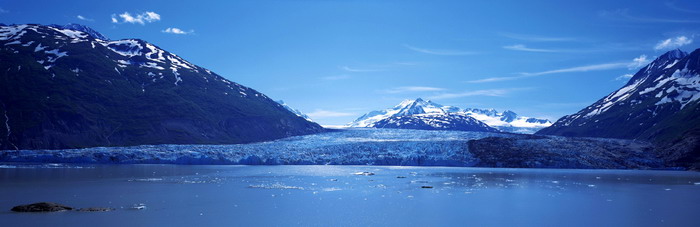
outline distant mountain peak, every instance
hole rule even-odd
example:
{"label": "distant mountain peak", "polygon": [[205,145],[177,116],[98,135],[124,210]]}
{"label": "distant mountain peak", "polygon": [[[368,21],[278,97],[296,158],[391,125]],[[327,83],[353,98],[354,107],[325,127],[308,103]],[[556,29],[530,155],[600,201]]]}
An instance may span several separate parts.
{"label": "distant mountain peak", "polygon": [[[429,100],[425,100],[421,98],[407,99],[390,109],[372,111],[360,117],[347,125],[353,127],[376,127],[379,121],[382,127],[395,127],[390,124],[401,123],[402,127],[408,127],[404,121],[418,122],[432,118],[436,120],[440,120],[449,119],[453,121],[457,121],[468,122],[463,119],[458,119],[454,116],[450,117],[444,117],[447,115],[457,115],[474,118],[485,123],[489,126],[497,128],[503,131],[526,133],[532,133],[541,128],[546,127],[552,124],[549,120],[523,117],[519,116],[513,111],[507,110],[501,113],[492,108],[486,109],[467,108],[463,109],[455,106],[447,106],[439,104]],[[398,118],[401,116],[420,116],[413,118]],[[394,119],[387,122],[383,119]]]}

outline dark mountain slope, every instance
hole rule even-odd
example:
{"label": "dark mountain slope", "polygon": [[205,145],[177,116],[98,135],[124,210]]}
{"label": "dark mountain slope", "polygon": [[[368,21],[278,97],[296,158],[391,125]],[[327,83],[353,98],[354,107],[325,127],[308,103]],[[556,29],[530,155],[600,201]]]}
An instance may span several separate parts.
{"label": "dark mountain slope", "polygon": [[661,157],[672,163],[684,166],[692,166],[700,162],[700,50],[696,50],[689,54],[679,50],[673,50],[659,57],[634,75],[625,86],[575,114],[563,117],[550,127],[540,130],[536,134],[547,135],[553,135],[634,139],[653,142],[657,147]]}
{"label": "dark mountain slope", "polygon": [[264,95],[252,89],[230,81],[208,70],[192,64],[175,55],[142,40],[134,39],[107,41],[98,39],[82,31],[35,25],[0,26],[0,122],[5,123],[0,125],[0,149],[49,149],[103,146],[124,146],[144,144],[202,144],[241,143],[268,140],[323,131],[320,126],[297,116]]}

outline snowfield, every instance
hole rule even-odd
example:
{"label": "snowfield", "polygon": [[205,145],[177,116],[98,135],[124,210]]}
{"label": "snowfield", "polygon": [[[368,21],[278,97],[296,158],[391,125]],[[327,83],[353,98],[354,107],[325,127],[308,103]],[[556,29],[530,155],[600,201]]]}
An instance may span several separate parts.
{"label": "snowfield", "polygon": [[[654,158],[648,144],[623,140],[599,139],[580,139],[483,132],[421,130],[396,129],[368,129],[339,130],[312,135],[292,137],[268,142],[227,145],[149,145],[129,147],[105,147],[59,150],[25,150],[0,152],[0,162],[49,162],[72,163],[113,163],[132,164],[136,163],[199,164],[288,165],[310,164],[319,165],[389,165],[412,166],[460,166],[564,168],[658,168],[663,166]],[[478,151],[470,151],[470,144],[479,141]],[[491,142],[495,138],[507,139],[504,142]],[[514,142],[524,145],[513,149]],[[604,150],[606,155],[594,156]],[[623,162],[615,158],[623,158],[630,161]],[[531,151],[537,151],[530,155],[526,155]]]}

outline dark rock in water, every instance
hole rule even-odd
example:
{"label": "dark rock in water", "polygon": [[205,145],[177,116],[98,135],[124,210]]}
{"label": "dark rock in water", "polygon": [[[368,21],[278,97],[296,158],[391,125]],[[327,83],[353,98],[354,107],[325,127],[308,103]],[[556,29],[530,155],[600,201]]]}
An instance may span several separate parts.
{"label": "dark rock in water", "polygon": [[421,186],[421,188],[428,189],[430,189],[434,187],[432,186]]}
{"label": "dark rock in water", "polygon": [[398,176],[395,178],[407,178],[404,176]]}
{"label": "dark rock in water", "polygon": [[87,208],[83,208],[77,209],[77,211],[84,212],[102,212],[113,211],[114,209],[115,208],[98,207],[91,207]]}
{"label": "dark rock in water", "polygon": [[72,209],[74,208],[63,205],[55,203],[47,202],[39,202],[41,203],[36,203],[16,206],[11,209],[11,211],[18,212],[55,212],[59,211],[74,210]]}

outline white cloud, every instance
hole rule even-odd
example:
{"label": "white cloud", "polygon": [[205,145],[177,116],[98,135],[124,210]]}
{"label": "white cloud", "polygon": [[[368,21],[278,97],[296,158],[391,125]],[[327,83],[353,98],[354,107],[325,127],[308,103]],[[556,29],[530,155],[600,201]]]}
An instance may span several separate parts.
{"label": "white cloud", "polygon": [[178,28],[168,28],[162,31],[164,33],[178,34],[182,35],[191,34],[195,31],[194,30],[186,31],[183,30]]}
{"label": "white cloud", "polygon": [[77,15],[76,17],[81,20],[86,21],[94,21],[94,19],[87,18],[81,15]]}
{"label": "white cloud", "polygon": [[430,49],[420,48],[412,46],[405,44],[404,46],[409,49],[418,52],[428,54],[437,55],[454,56],[473,55],[478,53],[476,52],[458,50],[438,49]]}
{"label": "white cloud", "polygon": [[515,90],[520,90],[518,89],[488,89],[484,90],[478,90],[468,91],[457,93],[447,93],[436,95],[437,96],[427,97],[430,99],[443,99],[456,98],[474,96],[504,96]]}
{"label": "white cloud", "polygon": [[389,89],[384,92],[389,93],[396,93],[415,92],[422,92],[435,91],[439,91],[446,90],[443,88],[434,87],[418,86],[407,86],[403,87],[398,87]]}
{"label": "white cloud", "polygon": [[685,36],[677,36],[679,37],[671,38],[659,41],[655,47],[654,49],[656,50],[669,49],[677,48],[686,45],[691,44],[693,40]]}
{"label": "white cloud", "polygon": [[308,116],[314,119],[332,118],[339,117],[344,117],[357,115],[355,113],[343,112],[330,111],[317,109],[313,112],[309,113],[307,113]]}
{"label": "white cloud", "polygon": [[634,76],[633,74],[625,74],[620,76],[619,76],[614,79],[616,80],[628,80]]}
{"label": "white cloud", "polygon": [[560,52],[556,50],[544,49],[529,48],[524,45],[520,44],[516,44],[516,45],[507,46],[503,46],[504,49],[520,51],[535,52]]}
{"label": "white cloud", "polygon": [[139,14],[134,15],[132,16],[129,12],[125,12],[121,14],[117,15],[112,14],[112,19],[111,17],[113,23],[120,23],[119,19],[118,20],[117,16],[122,19],[121,23],[128,23],[145,25],[145,23],[150,23],[158,21],[162,18],[161,17],[160,15],[154,12],[147,11],[147,12]]}
{"label": "white cloud", "polygon": [[628,69],[632,70],[640,68],[646,66],[651,60],[646,58],[648,57],[645,55],[641,55],[638,57],[633,59],[631,63],[629,64],[628,65]]}

